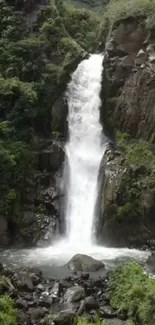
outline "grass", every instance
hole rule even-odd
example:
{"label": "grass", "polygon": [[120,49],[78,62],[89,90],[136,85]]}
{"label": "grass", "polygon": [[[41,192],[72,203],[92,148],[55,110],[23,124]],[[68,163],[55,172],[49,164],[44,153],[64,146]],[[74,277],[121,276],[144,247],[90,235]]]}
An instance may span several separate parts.
{"label": "grass", "polygon": [[124,266],[117,268],[109,282],[109,291],[107,295],[110,300],[110,304],[114,309],[118,309],[121,311],[137,325],[155,325],[155,281],[146,274],[143,271],[142,267],[135,263],[129,263]]}

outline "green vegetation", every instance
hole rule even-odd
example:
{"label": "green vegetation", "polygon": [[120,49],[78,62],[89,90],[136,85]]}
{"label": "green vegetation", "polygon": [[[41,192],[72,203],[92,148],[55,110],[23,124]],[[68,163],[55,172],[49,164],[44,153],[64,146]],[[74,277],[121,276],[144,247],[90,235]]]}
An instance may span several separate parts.
{"label": "green vegetation", "polygon": [[3,325],[17,325],[16,315],[16,311],[14,307],[14,304],[12,299],[6,295],[2,296],[0,296],[0,324]]}
{"label": "green vegetation", "polygon": [[155,296],[155,281],[148,276],[150,275],[144,274],[143,269],[139,265],[130,263],[122,267],[118,267],[110,280],[109,284],[109,288],[108,297],[113,308],[118,309],[129,317],[135,324],[140,325],[154,325],[155,321],[155,306],[154,302]]}
{"label": "green vegetation", "polygon": [[[99,19],[97,19],[95,15],[86,10],[77,9],[73,9],[70,8],[67,10],[67,14],[64,19],[64,25],[67,26],[67,29],[70,35],[76,39],[76,40],[81,47],[90,52],[98,47],[99,38],[98,37],[98,31],[100,23]],[[78,25],[78,30],[77,28]]]}
{"label": "green vegetation", "polygon": [[50,135],[57,130],[54,119],[51,113],[51,109],[54,103],[64,91],[71,72],[74,67],[78,62],[80,56],[83,52],[81,44],[85,50],[92,51],[97,45],[97,39],[99,23],[97,19],[90,13],[83,10],[75,10],[63,5],[63,1],[59,0],[44,2],[40,6],[40,1],[35,0],[23,1],[8,1],[2,0],[0,3],[0,177],[1,181],[0,188],[0,215],[4,216],[9,220],[18,221],[21,215],[21,208],[25,203],[25,196],[30,187],[33,186],[33,159],[32,152],[34,149],[34,136],[39,134],[42,138]]}
{"label": "green vegetation", "polygon": [[111,216],[114,221],[120,222],[125,224],[127,223],[135,225],[142,227],[146,227],[148,223],[148,218],[146,221],[146,213],[145,206],[147,206],[147,194],[151,199],[152,191],[151,193],[152,184],[154,184],[155,160],[155,156],[153,152],[153,147],[149,142],[142,140],[136,141],[130,138],[128,134],[117,131],[116,136],[116,143],[121,152],[121,156],[122,158],[119,162],[122,171],[124,171],[119,179],[116,197],[113,203],[107,209],[105,215]]}
{"label": "green vegetation", "polygon": [[5,289],[6,283],[6,279],[7,281],[6,277],[2,276],[0,278],[0,293],[3,292],[4,287]]}
{"label": "green vegetation", "polygon": [[153,19],[154,15],[153,13],[155,9],[155,0],[111,0],[108,5],[107,4],[104,14],[103,30],[108,24],[110,30],[115,23],[119,20],[127,18],[132,16],[135,17],[135,16],[144,17],[144,16],[148,18],[148,27],[150,27],[151,28],[154,23]]}
{"label": "green vegetation", "polygon": [[155,169],[155,156],[153,153],[152,149],[153,149],[149,142],[140,139],[139,141],[134,141],[130,139],[128,134],[124,133],[118,131],[116,134],[116,141],[118,145],[122,150],[123,151],[126,162],[129,165],[135,165],[138,167],[142,166],[146,168],[149,171],[154,171]]}
{"label": "green vegetation", "polygon": [[143,220],[144,212],[142,201],[141,187],[141,183],[139,178],[140,177],[135,175],[135,174],[131,172],[127,172],[126,174],[122,176],[118,195],[116,201],[116,205],[113,207],[115,212],[114,212],[117,219],[117,220],[124,221],[128,220],[128,222],[138,223],[142,224]]}
{"label": "green vegetation", "polygon": [[[77,325],[112,325],[115,324],[111,321],[110,323],[108,320],[108,322],[104,320],[102,321],[99,320],[97,316],[96,319],[95,323],[88,319],[84,318],[79,318]],[[127,324],[128,325],[135,325],[132,321],[128,321]]]}
{"label": "green vegetation", "polygon": [[[96,319],[96,322],[94,323],[89,320],[90,319],[80,318],[82,319],[79,318],[77,325],[94,325],[92,324],[97,325],[107,325],[107,322],[105,321],[101,321]],[[112,325],[112,323],[110,324]]]}

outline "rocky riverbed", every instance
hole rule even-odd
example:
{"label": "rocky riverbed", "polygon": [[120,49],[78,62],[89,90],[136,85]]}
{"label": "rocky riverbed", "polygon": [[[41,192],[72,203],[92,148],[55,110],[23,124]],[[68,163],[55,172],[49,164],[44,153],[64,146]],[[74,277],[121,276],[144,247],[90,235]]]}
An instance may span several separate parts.
{"label": "rocky riverbed", "polygon": [[[52,271],[50,276],[45,276],[39,268],[33,267],[22,267],[13,269],[5,267],[0,263],[0,278],[1,276],[0,291],[0,295],[7,294],[15,301],[15,306],[17,310],[18,325],[72,325],[76,317],[81,316],[90,317],[93,321],[95,318],[96,312],[101,320],[106,319],[109,323],[122,325],[128,322],[118,310],[113,310],[107,297],[108,285],[109,279],[113,271],[108,271],[103,263],[88,256],[79,254],[74,256],[65,266],[70,270],[70,275],[66,276],[60,280],[56,280],[53,276]],[[154,255],[152,255],[151,261],[153,264]]]}

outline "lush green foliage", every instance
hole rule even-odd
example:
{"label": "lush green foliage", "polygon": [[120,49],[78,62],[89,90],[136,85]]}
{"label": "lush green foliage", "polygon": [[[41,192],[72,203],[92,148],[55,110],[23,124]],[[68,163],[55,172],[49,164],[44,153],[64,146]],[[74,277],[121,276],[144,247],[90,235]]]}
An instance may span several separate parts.
{"label": "lush green foliage", "polygon": [[[71,8],[67,10],[67,15],[65,15],[64,20],[64,25],[67,26],[67,29],[69,33],[78,43],[83,48],[89,51],[91,51],[96,48],[98,47],[98,28],[100,24],[100,21],[93,14],[86,10],[76,9],[71,9]],[[78,30],[77,28],[78,25]]]}
{"label": "lush green foliage", "polygon": [[95,17],[83,10],[75,10],[64,6],[63,1],[59,0],[44,2],[40,6],[40,1],[36,0],[20,1],[8,1],[2,0],[0,3],[0,177],[1,181],[0,188],[0,215],[6,216],[17,221],[20,216],[21,211],[21,207],[24,203],[25,192],[32,182],[32,175],[33,161],[31,152],[33,148],[33,140],[35,135],[47,136],[56,130],[54,123],[52,123],[51,109],[55,101],[65,89],[70,74],[71,66],[75,60],[83,52],[80,45],[84,45],[85,49],[90,50],[97,45],[97,36],[98,22]]}
{"label": "lush green foliage", "polygon": [[118,131],[116,134],[116,141],[119,148],[121,149],[123,158],[124,158],[123,164],[125,169],[127,166],[127,172],[122,176],[120,184],[120,196],[118,192],[117,201],[114,209],[114,213],[119,220],[124,220],[124,218],[128,218],[130,221],[142,224],[144,215],[143,200],[143,185],[148,186],[154,176],[155,164],[155,157],[152,150],[152,146],[147,142],[143,140],[135,141],[128,136],[130,135]]}
{"label": "lush green foliage", "polygon": [[17,325],[16,315],[16,311],[14,307],[14,304],[12,299],[6,295],[4,296],[0,296],[0,324],[3,325]]}
{"label": "lush green foliage", "polygon": [[108,295],[111,304],[113,308],[118,309],[122,311],[128,315],[136,324],[145,325],[154,325],[155,321],[155,306],[154,302],[155,296],[155,281],[146,274],[144,274],[143,269],[139,265],[130,263],[122,267],[118,267],[110,280],[109,285],[109,290]]}
{"label": "lush green foliage", "polygon": [[155,157],[152,152],[151,150],[151,146],[146,141],[140,140],[137,142],[132,144],[127,147],[126,158],[126,159],[129,164],[133,164],[139,166],[144,166],[148,169],[155,169]]}
{"label": "lush green foliage", "polygon": [[[97,318],[99,317],[96,317],[96,322],[94,323],[95,322],[92,323],[89,319],[83,318],[79,318],[78,321],[77,325],[94,325],[92,324],[97,325],[107,325],[107,322],[105,321],[101,321]],[[113,325],[112,321],[110,325]],[[109,325],[109,322],[108,323]]]}
{"label": "lush green foliage", "polygon": [[138,167],[143,166],[147,168],[147,170],[151,171],[155,170],[155,155],[153,154],[152,147],[149,143],[149,142],[143,140],[135,141],[131,141],[128,134],[124,133],[118,131],[116,134],[116,140],[121,149],[123,150],[125,158],[127,164],[131,165],[135,165]]}
{"label": "lush green foliage", "polygon": [[[85,318],[79,318],[78,321],[77,325],[113,325],[114,323],[113,321],[109,322],[108,320],[108,322],[104,320],[102,321],[99,320],[97,316],[96,319],[96,321],[95,322],[91,322],[89,319]],[[131,321],[129,321],[128,320],[127,325],[133,325],[135,324]]]}
{"label": "lush green foliage", "polygon": [[155,0],[111,0],[107,6],[104,15],[104,25],[107,24],[112,27],[115,23],[116,22],[121,19],[124,19],[131,16],[143,16],[152,17],[153,13],[155,9]]}
{"label": "lush green foliage", "polygon": [[6,282],[6,277],[2,276],[0,278],[0,292],[3,292],[1,291],[5,288]]}

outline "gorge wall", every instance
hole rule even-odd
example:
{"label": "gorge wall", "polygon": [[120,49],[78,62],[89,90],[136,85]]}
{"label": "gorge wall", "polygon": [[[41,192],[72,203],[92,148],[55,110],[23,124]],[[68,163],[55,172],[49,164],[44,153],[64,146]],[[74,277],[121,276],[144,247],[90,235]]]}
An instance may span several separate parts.
{"label": "gorge wall", "polygon": [[155,160],[154,152],[155,134],[155,82],[155,30],[150,17],[140,16],[131,16],[115,22],[106,42],[103,79],[103,86],[102,90],[103,106],[101,110],[101,117],[107,133],[115,143],[107,152],[101,168],[101,178],[104,175],[105,182],[101,189],[102,193],[100,198],[102,222],[101,241],[109,245],[120,246],[138,246],[147,245],[154,248],[155,228]]}

